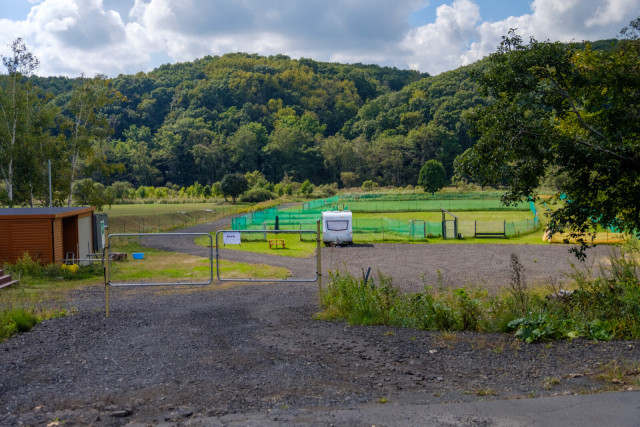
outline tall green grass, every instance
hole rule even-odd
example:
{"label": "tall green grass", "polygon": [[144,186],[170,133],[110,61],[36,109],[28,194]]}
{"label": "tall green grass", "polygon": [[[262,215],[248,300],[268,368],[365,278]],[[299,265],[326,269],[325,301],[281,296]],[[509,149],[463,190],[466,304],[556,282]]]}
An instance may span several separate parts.
{"label": "tall green grass", "polygon": [[555,339],[570,339],[578,337],[601,340],[640,338],[640,248],[636,240],[617,253],[612,253],[608,265],[601,266],[598,271],[574,269],[572,291],[549,288],[531,289],[527,287],[523,268],[514,254],[511,260],[512,278],[509,287],[499,295],[491,295],[479,287],[466,287],[458,289],[444,288],[439,284],[428,286],[421,293],[402,293],[392,283],[392,279],[379,273],[377,283],[372,280],[367,282],[346,272],[335,271],[330,274],[330,282],[321,295],[323,310],[316,316],[321,319],[346,321],[352,324],[374,324],[407,327],[428,330],[496,332],[514,333],[517,338],[527,342]]}
{"label": "tall green grass", "polygon": [[69,290],[102,276],[102,270],[97,266],[82,267],[75,273],[63,268],[58,264],[42,265],[25,252],[22,257],[14,264],[7,264],[2,267],[15,277],[20,279],[19,283],[6,288],[0,289],[0,341],[4,341],[17,333],[29,331],[39,322],[46,319],[64,316],[70,313],[72,309],[66,306],[66,298]]}

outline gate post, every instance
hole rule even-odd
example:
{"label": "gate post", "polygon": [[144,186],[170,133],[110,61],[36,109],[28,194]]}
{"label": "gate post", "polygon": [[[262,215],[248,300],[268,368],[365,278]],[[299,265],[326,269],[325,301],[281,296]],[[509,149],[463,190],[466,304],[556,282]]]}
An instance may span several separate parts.
{"label": "gate post", "polygon": [[319,306],[322,307],[322,278],[321,255],[321,220],[317,220],[317,266],[318,287],[319,293],[318,295],[319,299]]}
{"label": "gate post", "polygon": [[109,240],[108,238],[109,234],[108,227],[106,224],[104,228],[105,230],[105,243],[103,259],[104,265],[104,273],[105,295],[105,314],[108,319],[109,316],[109,261],[110,257],[109,250]]}

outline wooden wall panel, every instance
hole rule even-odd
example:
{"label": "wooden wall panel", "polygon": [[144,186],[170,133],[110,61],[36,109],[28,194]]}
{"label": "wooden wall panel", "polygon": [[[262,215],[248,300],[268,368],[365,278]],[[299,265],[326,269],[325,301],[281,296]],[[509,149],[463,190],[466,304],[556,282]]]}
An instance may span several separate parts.
{"label": "wooden wall panel", "polygon": [[3,259],[13,263],[22,256],[24,252],[28,252],[32,258],[38,259],[44,263],[48,263],[52,262],[52,248],[51,219],[45,219],[33,220],[27,219],[14,219],[6,221],[0,221],[3,225],[2,231],[2,235],[8,234],[8,257]]}
{"label": "wooden wall panel", "polygon": [[63,243],[62,218],[57,218],[53,220],[53,248],[54,258],[51,262],[62,261],[64,258]]}
{"label": "wooden wall panel", "polygon": [[10,244],[11,240],[10,231],[10,226],[9,221],[0,221],[0,262],[5,261],[10,259]]}

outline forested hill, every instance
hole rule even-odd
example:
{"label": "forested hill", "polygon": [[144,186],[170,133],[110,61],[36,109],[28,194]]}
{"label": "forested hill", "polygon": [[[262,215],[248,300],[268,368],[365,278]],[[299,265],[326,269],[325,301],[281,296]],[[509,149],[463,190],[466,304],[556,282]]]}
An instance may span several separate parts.
{"label": "forested hill", "polygon": [[[467,110],[481,102],[469,78],[469,66],[433,77],[417,72],[373,65],[324,63],[306,59],[294,60],[282,55],[266,57],[252,54],[235,53],[217,57],[207,57],[191,62],[162,66],[152,72],[120,76],[111,80],[111,87],[120,94],[117,100],[103,109],[115,131],[101,150],[109,163],[125,165],[120,170],[107,176],[93,172],[84,174],[106,185],[116,181],[127,181],[136,186],[174,184],[184,186],[195,183],[208,184],[220,181],[226,173],[260,171],[272,182],[278,182],[286,176],[298,182],[308,179],[317,184],[341,181],[341,173],[353,172],[347,176],[356,185],[369,178],[383,185],[415,185],[420,167],[429,159],[441,160],[450,175],[452,160],[472,143],[461,119]],[[36,84],[56,97],[53,102],[63,106],[75,81],[62,78],[36,78]]]}

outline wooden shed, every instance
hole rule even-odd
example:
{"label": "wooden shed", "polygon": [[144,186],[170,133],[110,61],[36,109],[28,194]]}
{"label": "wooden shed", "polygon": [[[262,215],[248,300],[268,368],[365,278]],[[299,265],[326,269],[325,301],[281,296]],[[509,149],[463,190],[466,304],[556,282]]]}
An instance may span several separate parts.
{"label": "wooden shed", "polygon": [[93,217],[94,207],[56,207],[52,208],[8,208],[0,209],[0,263],[5,262],[14,263],[26,252],[44,264],[62,262],[67,258],[85,258],[93,252]]}

